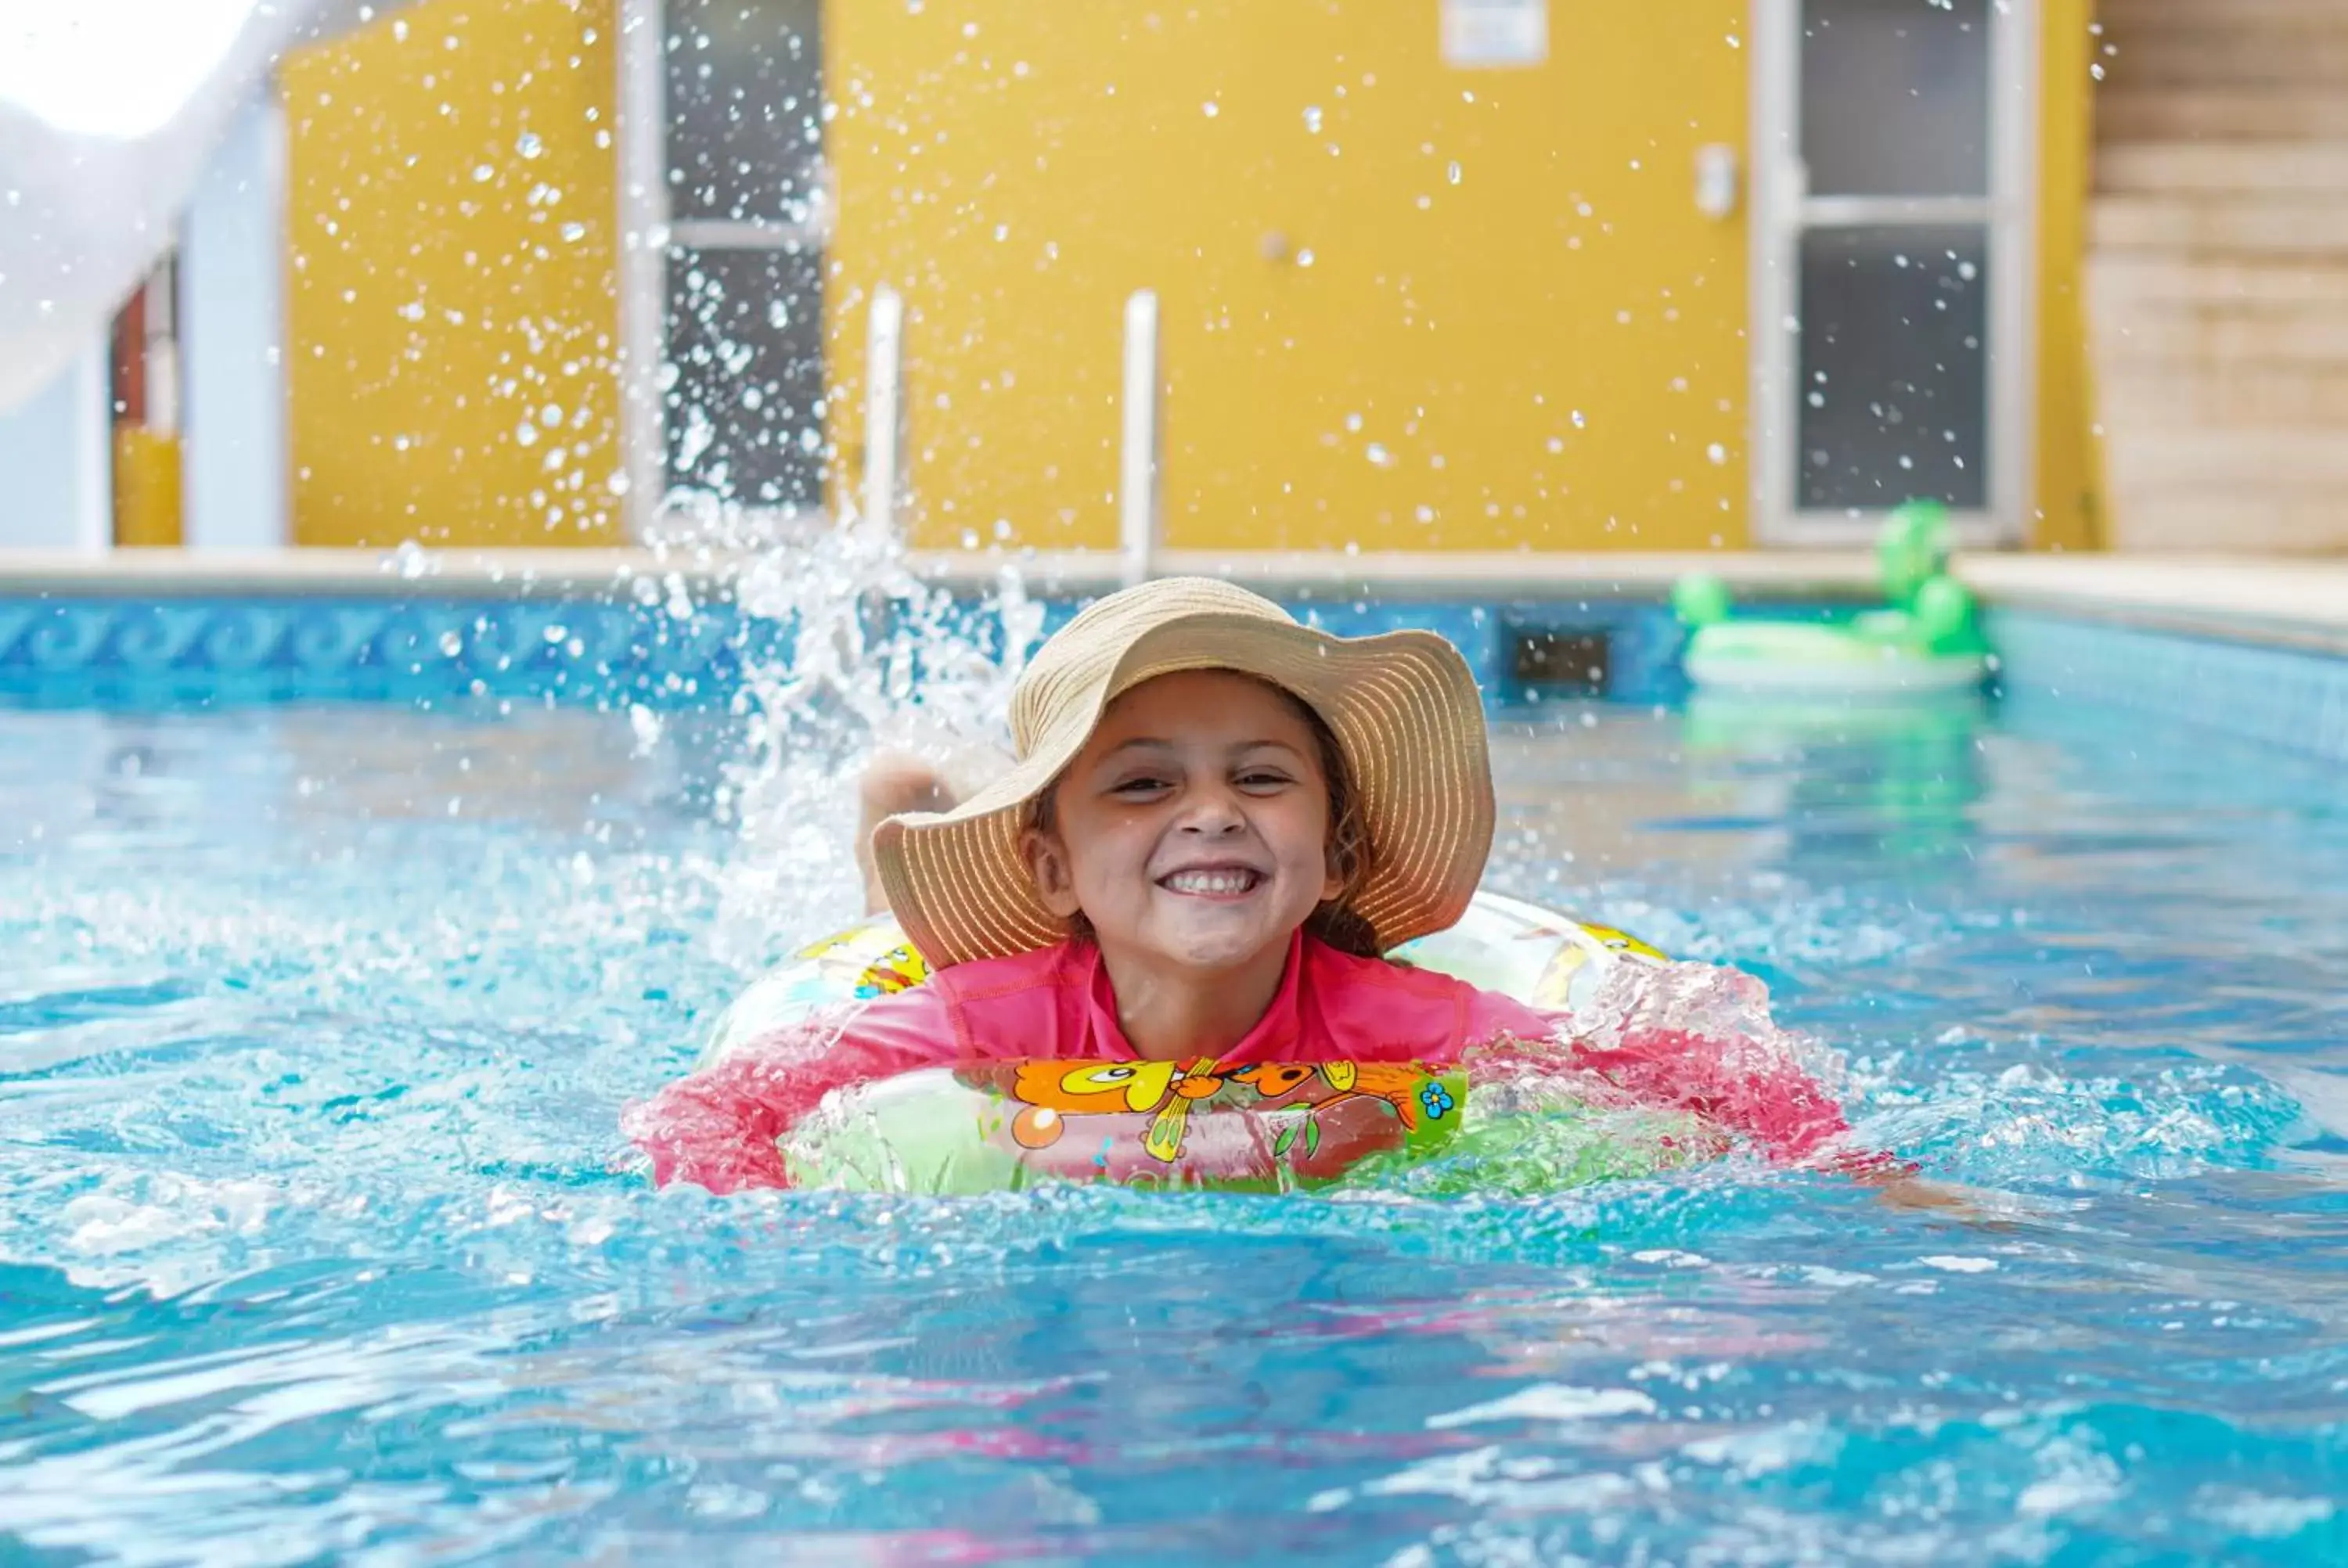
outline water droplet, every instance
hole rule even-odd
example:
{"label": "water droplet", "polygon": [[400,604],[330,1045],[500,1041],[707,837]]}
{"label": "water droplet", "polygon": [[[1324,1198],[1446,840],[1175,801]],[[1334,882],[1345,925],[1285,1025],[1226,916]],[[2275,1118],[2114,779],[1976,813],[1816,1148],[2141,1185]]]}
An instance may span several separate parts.
{"label": "water droplet", "polygon": [[1715,466],[1724,466],[1729,456],[1724,444],[1715,442],[1707,446],[1706,454],[1708,460]]}
{"label": "water droplet", "polygon": [[1303,123],[1308,131],[1316,134],[1321,130],[1323,118],[1323,111],[1318,106],[1308,106],[1303,112]]}
{"label": "water droplet", "polygon": [[1391,453],[1381,444],[1374,442],[1367,445],[1365,455],[1371,465],[1383,468],[1393,466],[1395,460]]}
{"label": "water droplet", "polygon": [[542,140],[535,132],[524,131],[517,139],[515,146],[518,153],[526,159],[535,159],[543,153]]}
{"label": "water droplet", "polygon": [[1205,116],[1210,118],[1218,117],[1220,112],[1219,105],[1211,99],[1206,101],[1202,106],[1202,110]]}
{"label": "water droplet", "polygon": [[494,179],[496,175],[496,170],[493,165],[485,162],[476,166],[472,171],[472,178],[478,183],[485,183]]}
{"label": "water droplet", "polygon": [[1456,186],[1462,182],[1462,165],[1456,159],[1447,163],[1447,177],[1449,183]]}

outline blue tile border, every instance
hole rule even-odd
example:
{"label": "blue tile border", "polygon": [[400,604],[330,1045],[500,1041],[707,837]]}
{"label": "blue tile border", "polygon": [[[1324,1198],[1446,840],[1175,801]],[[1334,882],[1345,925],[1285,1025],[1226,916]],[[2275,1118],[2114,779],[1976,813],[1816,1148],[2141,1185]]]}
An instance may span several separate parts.
{"label": "blue tile border", "polygon": [[[708,707],[729,702],[749,669],[778,666],[788,655],[792,627],[749,618],[726,600],[705,597],[686,619],[634,600],[489,599],[422,594],[411,597],[0,597],[0,701],[43,706],[218,706],[294,701],[385,702],[429,706],[486,698],[586,706]],[[2137,712],[2322,759],[2348,762],[2348,658],[2023,607],[1991,609],[1986,626],[2002,652],[2005,690]],[[1683,694],[1681,629],[1661,601],[1628,597],[1528,599],[1495,603],[1296,596],[1288,604],[1303,620],[1351,636],[1411,627],[1437,630],[1462,649],[1494,706],[1513,706],[1546,694],[1519,680],[1512,666],[1519,640],[1546,634],[1603,634],[1610,644],[1609,699],[1646,703],[1673,702]],[[990,649],[1000,646],[1001,622],[991,604],[967,598],[952,605],[947,619]],[[1072,596],[1045,601],[1045,630],[1064,623],[1084,601]]]}
{"label": "blue tile border", "polygon": [[0,693],[46,705],[130,702],[246,703],[301,699],[429,702],[483,696],[690,705],[729,695],[746,662],[782,642],[784,628],[745,621],[729,604],[708,604],[682,620],[655,607],[587,601],[328,599],[307,598],[133,600],[98,599],[0,600]]}
{"label": "blue tile border", "polygon": [[2324,760],[2348,763],[2348,660],[2313,651],[2162,630],[2021,609],[1992,609],[1985,624],[2002,659],[2001,685],[2008,692],[2115,707]]}
{"label": "blue tile border", "polygon": [[[0,598],[0,699],[42,706],[246,704],[289,701],[370,701],[428,704],[489,698],[584,705],[710,706],[729,701],[748,669],[779,665],[790,649],[791,627],[748,617],[726,600],[703,599],[685,620],[634,600],[418,597],[208,596],[143,600],[106,596]],[[1679,695],[1681,629],[1660,601],[1601,598],[1481,605],[1446,600],[1323,599],[1295,595],[1289,607],[1305,621],[1352,636],[1414,627],[1439,631],[1460,648],[1495,705],[1514,705],[1544,694],[1517,680],[1512,665],[1519,638],[1557,632],[1602,632],[1612,645],[1609,698],[1663,702]],[[973,598],[955,600],[945,619],[991,651],[1001,646],[1001,620],[992,605]],[[1071,596],[1045,601],[1045,631],[1066,622],[1085,601]]]}

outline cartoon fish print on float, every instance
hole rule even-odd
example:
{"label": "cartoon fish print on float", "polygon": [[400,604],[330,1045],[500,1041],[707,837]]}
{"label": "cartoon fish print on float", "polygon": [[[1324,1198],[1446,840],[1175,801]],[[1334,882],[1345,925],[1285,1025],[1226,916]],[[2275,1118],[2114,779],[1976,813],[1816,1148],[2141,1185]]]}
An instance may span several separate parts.
{"label": "cartoon fish print on float", "polygon": [[1159,1112],[1143,1143],[1151,1156],[1169,1163],[1179,1156],[1190,1105],[1221,1091],[1226,1081],[1215,1073],[1210,1057],[1186,1061],[1079,1062],[1032,1061],[1020,1063],[1014,1081],[1013,1097],[1023,1103],[1011,1122],[1013,1137],[1023,1148],[1045,1148],[1059,1140],[1066,1116]]}
{"label": "cartoon fish print on float", "polygon": [[1430,1080],[1425,1069],[1416,1064],[1333,1061],[1320,1064],[1261,1064],[1235,1071],[1231,1076],[1256,1090],[1266,1102],[1277,1101],[1309,1087],[1317,1076],[1333,1091],[1313,1104],[1315,1111],[1355,1095],[1377,1099],[1391,1107],[1406,1131],[1417,1131],[1423,1108],[1431,1108],[1421,1090]]}
{"label": "cartoon fish print on float", "polygon": [[825,972],[854,971],[849,988],[851,998],[860,1000],[895,994],[924,984],[931,976],[924,958],[890,921],[870,921],[812,945],[796,954],[799,959],[819,964]]}
{"label": "cartoon fish print on float", "polygon": [[[1043,1149],[1057,1143],[1070,1116],[1158,1112],[1142,1143],[1149,1156],[1170,1164],[1179,1156],[1191,1108],[1236,1084],[1252,1091],[1262,1109],[1282,1109],[1281,1101],[1318,1113],[1345,1100],[1369,1097],[1388,1105],[1406,1131],[1417,1131],[1423,1118],[1441,1118],[1456,1107],[1451,1092],[1417,1065],[1339,1061],[1317,1064],[1249,1064],[1218,1071],[1210,1058],[1186,1061],[1085,1062],[1030,1061],[1018,1064],[1010,1095],[1021,1104],[1011,1123],[1012,1138],[1025,1149]],[[1317,1084],[1328,1092],[1302,1100]]]}
{"label": "cartoon fish print on float", "polygon": [[894,994],[922,985],[930,975],[922,955],[909,944],[901,944],[883,955],[859,976],[852,994],[858,999],[864,999]]}
{"label": "cartoon fish print on float", "polygon": [[1574,984],[1596,959],[1610,964],[1627,962],[1642,966],[1665,966],[1673,962],[1668,954],[1635,936],[1617,928],[1579,921],[1572,929],[1563,932],[1543,931],[1541,935],[1559,935],[1566,938],[1535,983],[1529,999],[1535,1008],[1570,1011],[1575,1001]]}

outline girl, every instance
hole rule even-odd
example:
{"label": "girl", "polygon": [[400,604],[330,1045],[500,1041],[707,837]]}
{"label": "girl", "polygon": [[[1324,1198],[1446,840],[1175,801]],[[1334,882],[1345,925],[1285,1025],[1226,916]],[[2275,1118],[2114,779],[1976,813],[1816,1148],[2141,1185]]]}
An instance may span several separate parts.
{"label": "girl", "polygon": [[716,1192],[787,1183],[776,1139],[832,1090],[919,1068],[987,1058],[1214,1059],[1219,1061],[1457,1061],[1466,1050],[1559,1057],[1643,1101],[1700,1111],[1785,1162],[1827,1162],[1862,1176],[1894,1181],[1909,1168],[1831,1149],[1849,1129],[1832,1098],[1782,1055],[1729,1053],[1663,1030],[1632,1034],[1612,1049],[1554,1043],[1560,1021],[1505,996],[1383,960],[1382,952],[1457,920],[1482,876],[1496,813],[1481,701],[1464,659],[1439,635],[1413,630],[1348,640],[1303,627],[1266,599],[1212,579],[1174,578],[1117,592],[1088,608],[1041,648],[1015,687],[1010,715],[1017,762],[960,804],[932,777],[900,773],[879,786],[943,808],[887,816],[870,835],[869,868],[932,977],[926,985],[804,1021],[629,1110],[624,1125],[651,1155],[657,1182],[692,1181]]}

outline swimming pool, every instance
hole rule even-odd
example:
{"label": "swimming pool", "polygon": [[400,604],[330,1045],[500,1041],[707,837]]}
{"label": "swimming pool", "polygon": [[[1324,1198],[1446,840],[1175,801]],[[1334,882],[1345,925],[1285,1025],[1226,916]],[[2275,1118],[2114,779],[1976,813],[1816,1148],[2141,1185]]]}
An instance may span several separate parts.
{"label": "swimming pool", "polygon": [[2008,701],[1877,726],[1797,713],[1566,703],[1510,718],[1498,741],[1504,815],[1493,882],[1763,974],[1787,1019],[1842,1050],[1861,1128],[1950,1177],[2022,1194],[2031,1217],[1992,1230],[1887,1211],[1847,1184],[1736,1165],[1533,1199],[1326,1201],[1049,1192],[973,1202],[650,1194],[627,1169],[615,1112],[686,1065],[699,1030],[757,958],[850,913],[845,860],[796,845],[789,877],[769,876],[714,808],[740,733],[727,712],[304,702],[297,682],[246,707],[22,705],[0,711],[0,1556],[150,1563],[468,1558],[955,1563],[1001,1560],[1725,1563],[1822,1556],[1960,1562],[2339,1559],[2348,1554],[2348,818],[2333,765],[2018,682]]}

